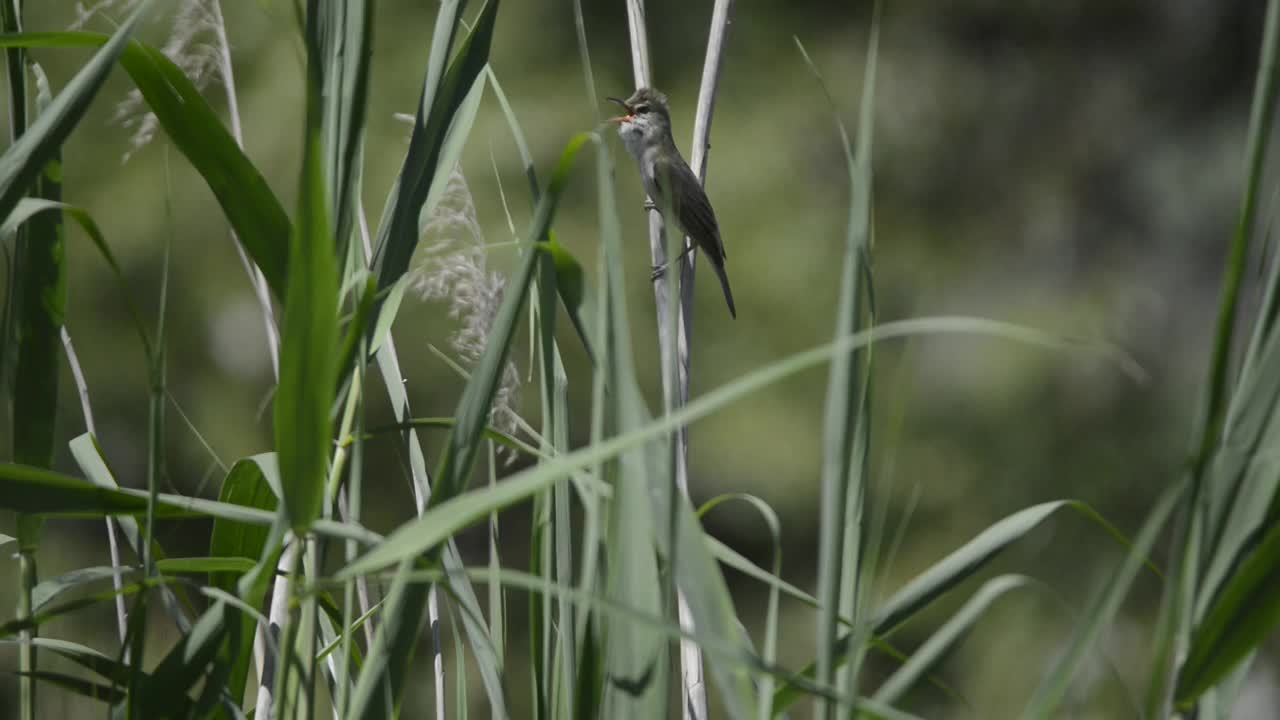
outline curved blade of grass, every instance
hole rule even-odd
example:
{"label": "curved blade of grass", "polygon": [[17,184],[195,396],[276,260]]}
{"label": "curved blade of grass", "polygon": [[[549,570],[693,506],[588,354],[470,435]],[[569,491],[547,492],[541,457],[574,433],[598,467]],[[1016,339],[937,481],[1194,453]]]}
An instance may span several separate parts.
{"label": "curved blade of grass", "polygon": [[[707,539],[711,553],[719,562],[769,586],[771,589],[798,601],[814,609],[818,608],[818,602],[816,598],[790,583],[760,567],[728,546],[708,534]],[[909,659],[907,655],[879,636],[871,635],[869,641],[873,649],[882,653],[889,658],[902,665]],[[936,676],[930,675],[928,681],[946,695],[957,700],[961,699],[958,693]],[[841,616],[837,619],[841,625],[847,627],[855,627],[852,618]],[[769,714],[773,717],[772,701],[766,704],[770,707]],[[811,672],[812,664],[806,669]]]}
{"label": "curved blade of grass", "polygon": [[1069,685],[1085,656],[1104,628],[1111,623],[1142,564],[1187,488],[1187,482],[1183,480],[1166,489],[1148,516],[1128,553],[1084,615],[1084,621],[1075,634],[1067,650],[1050,671],[1044,675],[1028,706],[1026,717],[1052,717],[1065,694]]}
{"label": "curved blade of grass", "polygon": [[[118,53],[120,61],[168,136],[207,183],[247,252],[258,265],[277,297],[284,298],[288,249],[286,240],[291,232],[288,216],[262,175],[247,157],[191,80],[160,50],[134,41]],[[104,35],[84,32],[50,32],[0,36],[0,47],[94,47],[108,42]]]}
{"label": "curved blade of grass", "polygon": [[39,612],[44,609],[53,601],[65,593],[81,588],[85,585],[130,573],[137,572],[137,568],[123,567],[100,566],[82,568],[42,581],[32,590],[32,612]]}
{"label": "curved blade of grass", "polygon": [[1072,506],[1072,501],[1063,500],[1043,503],[1017,512],[993,524],[970,541],[919,575],[892,596],[873,616],[873,629],[877,634],[889,633],[932,601],[974,574],[1010,545],[1026,535],[1059,510]]}
{"label": "curved blade of grass", "polygon": [[[706,513],[725,502],[734,501],[746,502],[758,512],[768,528],[773,548],[773,557],[771,577],[781,578],[781,550],[780,523],[774,510],[763,500],[755,496],[742,493],[735,493],[714,498],[703,505],[697,512],[699,518],[703,517]],[[766,615],[764,641],[761,659],[767,665],[776,664],[778,607],[780,586],[776,584],[770,584],[768,604]],[[774,676],[766,675],[759,681],[757,695],[757,713],[760,720],[767,720],[771,715],[771,702],[775,684]],[[710,541],[709,535],[705,538]]]}
{"label": "curved blade of grass", "polygon": [[893,705],[925,675],[972,627],[995,601],[1008,592],[1026,586],[1032,582],[1029,578],[1015,575],[1003,575],[988,581],[919,648],[902,667],[897,670],[881,685],[872,698],[887,705]]}
{"label": "curved blade of grass", "polygon": [[[889,598],[869,619],[871,636],[886,636],[939,597],[977,573],[1006,548],[1027,535],[1051,516],[1064,509],[1072,509],[1098,524],[1122,545],[1133,551],[1130,543],[1090,507],[1078,501],[1060,500],[1039,504],[1014,513],[993,524],[969,541],[917,576]],[[803,692],[793,687],[782,687],[774,696],[773,713],[781,712],[803,696]],[[843,659],[852,646],[852,634],[845,634],[836,644],[836,658]],[[801,674],[811,678],[814,667],[812,663]],[[1148,563],[1154,574],[1160,574]]]}
{"label": "curved blade of grass", "polygon": [[79,643],[64,640],[48,638],[37,638],[33,642],[38,648],[50,650],[107,679],[117,686],[124,686],[127,682],[130,673],[135,672],[133,668],[106,655],[97,650]]}
{"label": "curved blade of grass", "polygon": [[1280,526],[1272,526],[1256,549],[1230,577],[1194,632],[1186,659],[1179,674],[1175,691],[1175,703],[1179,710],[1190,711],[1201,695],[1218,684],[1241,662],[1272,636],[1274,630],[1280,623]]}
{"label": "curved blade of grass", "polygon": [[[681,424],[688,424],[754,392],[801,371],[820,365],[836,353],[894,338],[936,334],[966,334],[983,335],[1056,348],[1071,347],[1049,335],[1020,326],[981,319],[980,318],[926,318],[885,323],[876,327],[789,357],[747,374],[695,399],[679,410],[632,431],[580,449],[514,475],[496,487],[515,484],[519,487],[502,493],[514,502],[521,498],[513,496],[542,490],[555,479],[617,456],[624,451],[655,439]],[[422,554],[440,540],[438,535],[422,518],[405,523],[393,535],[398,538],[393,549],[386,542],[342,570],[340,577],[353,576]],[[486,512],[498,506],[492,503],[485,503]],[[1043,505],[1022,512],[1030,513]]]}
{"label": "curved blade of grass", "polygon": [[20,677],[28,677],[74,693],[85,697],[111,703],[117,703],[125,698],[125,693],[113,686],[79,678],[68,674],[46,671],[39,671],[23,672],[19,671],[14,673]]}
{"label": "curved blade of grass", "polygon": [[[136,515],[145,513],[148,495],[145,490],[103,488],[74,477],[36,468],[8,463],[0,463],[0,508],[55,517],[101,518],[107,515]],[[277,517],[273,513],[226,503],[159,492],[157,496],[157,518],[175,518],[207,516],[256,525],[271,526]],[[353,523],[319,520],[311,528],[319,535],[341,539],[352,539],[367,545],[381,543],[381,536]]]}
{"label": "curved blade of grass", "polygon": [[59,604],[27,618],[18,617],[0,624],[0,637],[11,635],[27,629],[38,627],[47,622],[93,606],[114,601],[117,596],[128,596],[135,595],[146,589],[175,584],[176,580],[169,578],[151,577],[123,586],[119,590],[111,589],[94,593]]}

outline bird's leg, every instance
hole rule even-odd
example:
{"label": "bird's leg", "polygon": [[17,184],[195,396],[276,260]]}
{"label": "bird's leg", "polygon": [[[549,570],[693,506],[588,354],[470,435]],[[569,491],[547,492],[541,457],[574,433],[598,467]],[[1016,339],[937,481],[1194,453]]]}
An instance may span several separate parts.
{"label": "bird's leg", "polygon": [[667,262],[659,266],[653,266],[650,280],[655,281],[664,275],[668,267],[674,262],[680,262],[694,250],[696,246],[691,242],[686,245],[684,250],[673,260]]}

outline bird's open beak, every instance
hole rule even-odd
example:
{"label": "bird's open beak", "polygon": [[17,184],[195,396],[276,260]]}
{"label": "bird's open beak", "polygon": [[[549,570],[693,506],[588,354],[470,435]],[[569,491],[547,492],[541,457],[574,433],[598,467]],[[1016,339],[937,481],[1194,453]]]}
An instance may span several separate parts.
{"label": "bird's open beak", "polygon": [[616,104],[623,108],[627,114],[623,116],[615,117],[609,119],[609,122],[621,123],[630,119],[634,116],[634,114],[630,106],[623,100],[613,97],[607,97],[606,100]]}

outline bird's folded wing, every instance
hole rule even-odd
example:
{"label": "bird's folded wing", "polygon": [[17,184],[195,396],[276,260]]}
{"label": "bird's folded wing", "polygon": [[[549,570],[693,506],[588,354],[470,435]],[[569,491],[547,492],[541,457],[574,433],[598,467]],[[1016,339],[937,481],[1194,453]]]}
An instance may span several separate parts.
{"label": "bird's folded wing", "polygon": [[718,253],[717,262],[726,256],[714,212],[701,185],[690,168],[681,158],[660,157],[654,161],[653,176],[654,182],[660,193],[665,194],[668,182],[672,185],[671,201],[681,228],[707,253],[714,251]]}

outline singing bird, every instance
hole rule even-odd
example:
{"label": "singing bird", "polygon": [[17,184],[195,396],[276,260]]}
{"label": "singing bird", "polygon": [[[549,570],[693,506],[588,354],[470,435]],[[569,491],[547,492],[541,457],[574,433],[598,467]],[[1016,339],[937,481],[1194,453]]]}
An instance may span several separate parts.
{"label": "singing bird", "polygon": [[[736,310],[725,267],[725,252],[714,211],[699,181],[679,152],[672,137],[670,116],[666,96],[653,88],[640,88],[626,101],[609,96],[608,100],[621,106],[627,114],[612,119],[626,148],[637,162],[645,190],[656,209],[671,207],[680,230],[693,241],[674,261],[679,261],[695,248],[701,249],[719,278],[731,316],[736,317]],[[665,265],[654,270],[655,280],[673,261],[669,260]]]}

